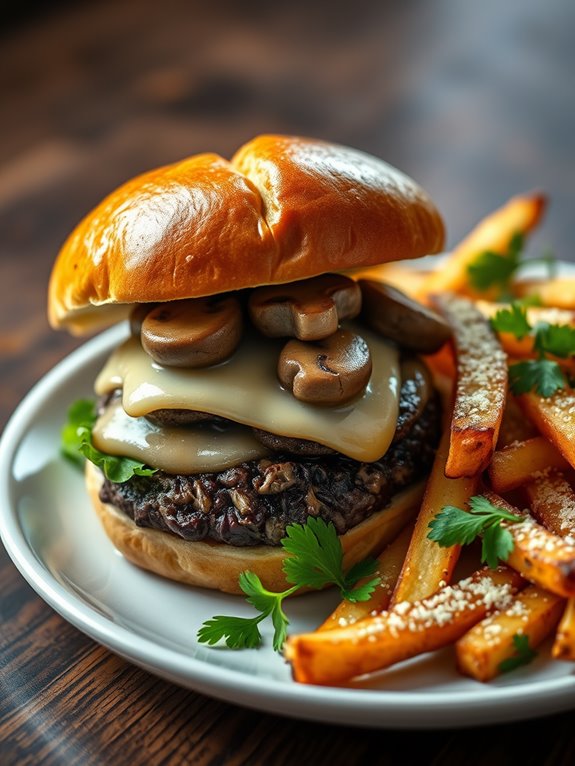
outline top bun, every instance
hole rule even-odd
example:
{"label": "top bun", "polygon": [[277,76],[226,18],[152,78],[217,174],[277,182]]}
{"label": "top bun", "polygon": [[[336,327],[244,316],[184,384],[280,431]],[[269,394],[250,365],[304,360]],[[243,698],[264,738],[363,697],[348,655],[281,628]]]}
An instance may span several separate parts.
{"label": "top bun", "polygon": [[54,266],[49,287],[49,316],[52,327],[65,327],[78,333],[102,327],[127,315],[133,304],[197,297],[265,284],[280,283],[437,252],[444,245],[444,223],[428,195],[413,180],[379,159],[353,149],[316,140],[264,134],[241,147],[229,162],[215,154],[202,154],[143,174],[117,188],[80,222],[65,243]]}

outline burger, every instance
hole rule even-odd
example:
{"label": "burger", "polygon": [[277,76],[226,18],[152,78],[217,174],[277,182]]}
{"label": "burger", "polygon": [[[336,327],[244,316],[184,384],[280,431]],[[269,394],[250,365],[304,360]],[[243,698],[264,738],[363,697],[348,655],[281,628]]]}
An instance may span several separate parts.
{"label": "burger", "polygon": [[56,261],[49,284],[49,316],[52,326],[81,334],[129,319],[130,335],[109,357],[95,383],[99,414],[89,440],[97,453],[136,460],[147,469],[125,477],[109,476],[89,460],[86,465],[87,489],[104,529],[116,548],[133,563],[175,581],[237,593],[239,573],[254,571],[269,589],[285,588],[282,541],[288,525],[319,516],[336,527],[348,565],[381,548],[404,526],[419,502],[423,478],[431,465],[440,430],[439,400],[421,354],[437,351],[450,334],[441,319],[391,288],[356,275],[377,265],[440,251],[444,240],[443,221],[428,195],[412,179],[375,157],[347,147],[304,138],[264,134],[243,145],[229,162],[216,154],[200,154],[134,178],[110,194],[71,232]]}

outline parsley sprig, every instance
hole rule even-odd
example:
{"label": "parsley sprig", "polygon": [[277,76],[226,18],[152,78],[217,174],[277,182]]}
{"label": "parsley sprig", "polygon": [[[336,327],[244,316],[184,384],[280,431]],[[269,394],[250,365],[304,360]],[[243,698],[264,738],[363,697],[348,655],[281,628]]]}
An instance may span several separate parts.
{"label": "parsley sprig", "polygon": [[143,463],[130,458],[105,454],[94,447],[92,443],[92,430],[97,419],[96,408],[93,400],[81,399],[71,405],[68,411],[68,419],[61,432],[61,451],[64,456],[79,465],[83,465],[85,457],[99,467],[108,479],[117,483],[123,483],[134,475],[147,476],[154,474],[157,470],[148,467]]}
{"label": "parsley sprig", "polygon": [[528,320],[526,307],[516,300],[510,307],[498,311],[491,321],[493,328],[498,332],[510,333],[520,340],[528,336],[533,336],[533,347],[538,358],[512,363],[509,368],[509,380],[512,393],[522,394],[532,390],[544,398],[550,397],[558,390],[567,386],[569,381],[556,359],[548,359],[547,355],[565,359],[575,355],[575,328],[568,325],[552,324],[541,321],[532,326]]}
{"label": "parsley sprig", "polygon": [[513,637],[513,642],[515,649],[515,654],[501,662],[498,667],[500,672],[504,673],[512,671],[533,661],[537,657],[537,652],[529,646],[529,636],[522,634],[515,634]]}
{"label": "parsley sprig", "polygon": [[518,231],[512,237],[509,243],[507,251],[503,254],[489,250],[480,253],[474,261],[469,265],[467,270],[470,283],[477,292],[484,292],[492,288],[499,288],[502,296],[508,296],[510,292],[510,285],[514,277],[520,269],[529,264],[543,263],[547,268],[551,276],[555,267],[555,257],[551,251],[546,251],[541,257],[528,259],[524,258],[524,236]]}
{"label": "parsley sprig", "polygon": [[280,542],[288,555],[282,563],[287,582],[293,586],[281,592],[273,592],[266,589],[254,572],[243,572],[239,578],[239,585],[247,600],[259,613],[252,618],[218,615],[204,622],[197,633],[199,642],[214,645],[223,640],[229,649],[256,648],[263,640],[258,626],[266,617],[271,617],[274,629],[273,646],[276,651],[280,651],[286,638],[289,621],[283,609],[283,600],[303,587],[318,589],[331,584],[338,587],[343,598],[352,601],[367,601],[381,580],[378,576],[358,584],[375,573],[377,562],[373,559],[363,560],[344,573],[343,566],[343,552],[340,540],[332,523],[327,523],[320,518],[310,517],[305,525],[291,524],[286,529],[286,537]]}
{"label": "parsley sprig", "polygon": [[482,536],[481,561],[487,563],[490,568],[497,567],[499,560],[506,562],[514,546],[512,535],[502,522],[513,523],[522,523],[522,518],[494,505],[483,496],[473,496],[469,502],[469,512],[453,506],[445,506],[429,524],[428,538],[436,542],[442,547],[449,547],[455,545],[466,545],[472,543],[478,536]]}

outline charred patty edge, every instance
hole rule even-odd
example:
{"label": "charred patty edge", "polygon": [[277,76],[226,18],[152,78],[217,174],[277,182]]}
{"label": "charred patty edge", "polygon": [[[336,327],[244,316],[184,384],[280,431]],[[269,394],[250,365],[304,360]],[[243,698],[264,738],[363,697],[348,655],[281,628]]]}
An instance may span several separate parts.
{"label": "charred patty edge", "polygon": [[429,400],[422,414],[404,437],[393,443],[383,459],[370,463],[359,462],[338,454],[314,457],[286,454],[244,463],[220,472],[189,475],[172,475],[160,471],[149,477],[135,476],[120,485],[105,479],[100,492],[100,499],[115,506],[129,516],[138,526],[162,530],[190,541],[211,540],[236,546],[279,545],[289,523],[305,523],[308,516],[317,516],[334,524],[338,534],[343,534],[389,503],[394,494],[421,479],[430,470],[440,432],[440,410],[438,398],[435,394]]}

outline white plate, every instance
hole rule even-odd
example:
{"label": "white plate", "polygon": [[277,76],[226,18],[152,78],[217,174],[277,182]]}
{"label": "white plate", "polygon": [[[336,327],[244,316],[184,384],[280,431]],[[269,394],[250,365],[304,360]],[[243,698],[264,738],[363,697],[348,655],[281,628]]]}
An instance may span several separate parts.
{"label": "white plate", "polygon": [[[128,660],[170,681],[212,696],[265,711],[334,723],[393,728],[450,727],[508,721],[546,714],[575,706],[575,675],[571,664],[549,660],[543,651],[533,664],[486,685],[459,676],[455,670],[451,649],[417,658],[386,672],[368,684],[338,689],[298,685],[291,680],[288,666],[270,649],[270,630],[265,630],[266,648],[237,652],[198,645],[195,636],[202,621],[216,614],[250,615],[250,609],[241,598],[181,586],[135,568],[118,554],[103,533],[87,499],[81,474],[59,457],[59,434],[69,403],[82,396],[90,396],[95,375],[126,329],[118,326],[88,342],[47,374],[23,401],[6,429],[0,452],[0,527],[5,547],[24,577],[44,600],[77,628]],[[337,602],[336,594],[313,594],[288,603],[292,631],[313,629]]]}

